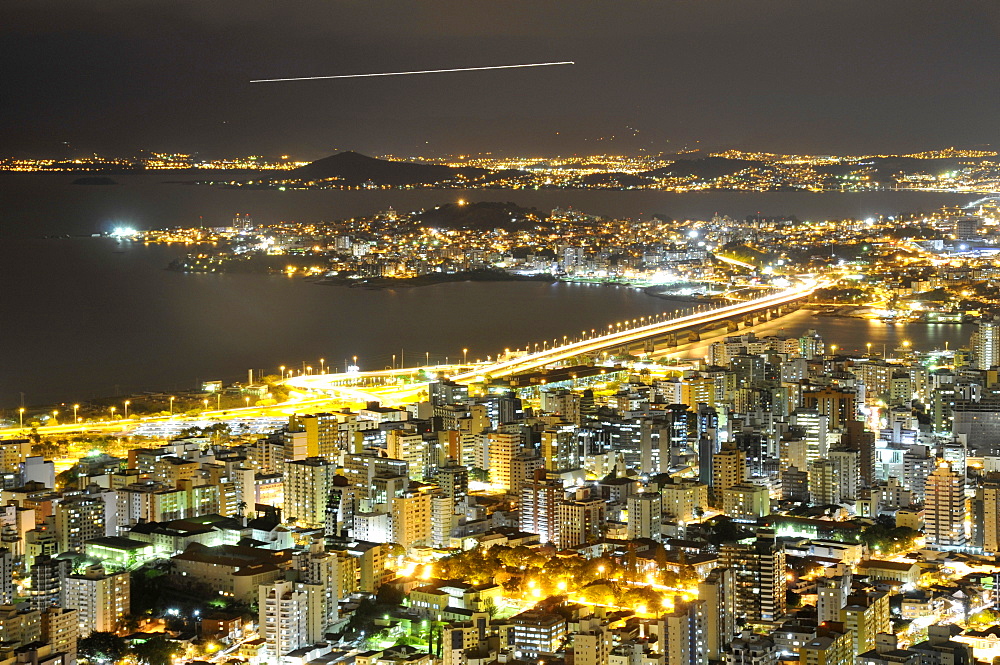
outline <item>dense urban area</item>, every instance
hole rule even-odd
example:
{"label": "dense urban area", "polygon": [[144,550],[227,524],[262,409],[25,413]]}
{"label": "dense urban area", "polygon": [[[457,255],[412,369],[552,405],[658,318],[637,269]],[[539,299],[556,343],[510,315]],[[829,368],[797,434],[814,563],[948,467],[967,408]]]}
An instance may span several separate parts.
{"label": "dense urban area", "polygon": [[657,295],[738,300],[765,289],[785,286],[797,275],[815,272],[837,276],[837,282],[815,293],[813,306],[827,308],[827,313],[896,321],[958,322],[1000,310],[992,280],[997,276],[995,257],[1000,248],[1000,211],[995,197],[986,197],[967,206],[873,218],[811,221],[789,216],[752,216],[739,220],[717,215],[705,220],[674,220],[655,216],[639,220],[606,218],[571,209],[555,209],[546,213],[508,203],[458,201],[414,212],[388,210],[370,217],[330,222],[290,222],[256,225],[250,214],[237,214],[230,226],[177,228],[146,231],[119,228],[111,234],[123,242],[184,243],[195,249],[169,266],[184,272],[272,272],[328,284],[366,287],[413,286],[456,280],[542,279],[632,285]]}
{"label": "dense urban area", "polygon": [[[1000,190],[1000,159],[996,151],[951,148],[899,155],[794,155],[734,150],[715,152],[688,150],[673,154],[537,156],[451,155],[442,157],[385,155],[375,159],[349,151],[311,162],[296,160],[288,155],[211,158],[201,155],[148,152],[132,157],[77,156],[57,159],[0,158],[0,171],[92,173],[96,174],[173,173],[192,182],[231,187],[288,189],[469,188],[535,189],[546,188],[601,189],[644,189],[678,192],[713,190],[746,191],[860,192],[894,190],[995,193]],[[115,184],[113,178],[83,178],[78,184]],[[222,173],[218,180],[212,177],[212,172]]]}
{"label": "dense urban area", "polygon": [[[1000,657],[1000,322],[996,288],[997,202],[986,198],[966,207],[857,220],[804,221],[791,217],[613,220],[566,209],[543,213],[507,204],[457,202],[423,210],[333,222],[258,224],[242,213],[227,227],[114,232],[119,242],[188,242],[195,251],[171,267],[185,271],[272,270],[332,283],[380,286],[442,275],[611,281],[704,298],[687,328],[670,329],[671,314],[622,322],[480,359],[410,366],[401,359],[382,371],[330,367],[325,360],[248,376],[246,383],[206,382],[202,391],[17,409],[0,441],[0,658],[19,663],[27,648],[65,654],[65,663],[354,663],[358,665],[488,665],[496,662],[571,665],[965,665]],[[904,324],[976,322],[967,347],[877,349],[863,340],[825,340],[812,329],[793,335],[756,331],[755,326],[801,307]]]}

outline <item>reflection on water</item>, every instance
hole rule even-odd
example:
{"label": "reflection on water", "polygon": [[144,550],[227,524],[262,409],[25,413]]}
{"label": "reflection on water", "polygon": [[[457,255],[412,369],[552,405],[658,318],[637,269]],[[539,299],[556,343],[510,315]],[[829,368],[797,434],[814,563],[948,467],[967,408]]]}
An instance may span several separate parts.
{"label": "reflection on water", "polygon": [[[12,324],[3,326],[4,348],[9,350],[0,379],[0,405],[14,406],[23,390],[29,403],[46,400],[75,400],[139,389],[177,389],[194,387],[199,379],[240,380],[250,368],[276,372],[277,366],[317,365],[321,356],[330,367],[341,367],[354,355],[363,368],[382,368],[395,363],[457,359],[466,347],[470,359],[601,327],[616,321],[687,306],[682,303],[651,297],[637,289],[594,285],[527,283],[452,283],[411,289],[373,290],[324,286],[280,276],[181,274],[162,269],[183,248],[126,244],[94,239],[8,241],[8,269],[16,273],[23,287],[16,295]],[[781,334],[798,335],[814,327],[827,342],[847,351],[861,351],[869,341],[875,351],[895,348],[906,339],[916,348],[966,344],[972,326],[948,324],[896,326],[856,319],[821,317],[802,311],[776,324]]]}

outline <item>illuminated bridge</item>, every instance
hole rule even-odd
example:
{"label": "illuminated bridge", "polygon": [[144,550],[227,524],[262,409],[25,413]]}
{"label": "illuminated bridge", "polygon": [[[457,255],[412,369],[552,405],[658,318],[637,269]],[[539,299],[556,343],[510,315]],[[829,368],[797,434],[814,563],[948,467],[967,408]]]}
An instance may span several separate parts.
{"label": "illuminated bridge", "polygon": [[564,344],[553,348],[526,354],[515,358],[477,367],[473,370],[451,375],[450,380],[461,382],[473,381],[482,376],[501,377],[537,370],[549,365],[583,355],[596,354],[608,349],[624,348],[658,338],[667,338],[677,333],[733,319],[747,319],[764,312],[781,310],[785,306],[809,296],[817,289],[829,285],[830,281],[813,278],[808,278],[785,290],[748,301],[697,312],[624,330],[616,330],[607,334]]}
{"label": "illuminated bridge", "polygon": [[285,380],[289,386],[310,392],[319,391],[346,399],[378,401],[384,403],[396,403],[410,400],[425,389],[429,378],[443,375],[456,382],[477,382],[488,376],[494,378],[530,372],[581,356],[595,356],[607,350],[625,349],[639,345],[649,346],[654,340],[663,340],[676,345],[679,335],[696,333],[729,322],[735,331],[740,322],[751,325],[763,316],[784,314],[787,306],[810,295],[817,289],[829,285],[831,281],[809,277],[786,289],[746,301],[664,319],[656,318],[637,326],[613,329],[606,334],[595,333],[591,336],[573,340],[531,352],[521,352],[515,356],[509,354],[492,362],[442,366],[432,366],[361,372],[299,376]]}

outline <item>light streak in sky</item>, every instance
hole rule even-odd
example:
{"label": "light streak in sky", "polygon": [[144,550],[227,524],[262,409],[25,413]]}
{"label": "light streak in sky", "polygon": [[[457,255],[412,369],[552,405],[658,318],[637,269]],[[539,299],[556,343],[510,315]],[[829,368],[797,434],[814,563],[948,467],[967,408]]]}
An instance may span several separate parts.
{"label": "light streak in sky", "polygon": [[339,79],[373,77],[378,77],[455,72],[492,70],[503,69],[574,65],[574,61],[560,61],[558,62],[549,62],[491,66],[409,71],[373,73],[351,74],[340,75],[282,78],[251,80],[250,83],[274,82]]}

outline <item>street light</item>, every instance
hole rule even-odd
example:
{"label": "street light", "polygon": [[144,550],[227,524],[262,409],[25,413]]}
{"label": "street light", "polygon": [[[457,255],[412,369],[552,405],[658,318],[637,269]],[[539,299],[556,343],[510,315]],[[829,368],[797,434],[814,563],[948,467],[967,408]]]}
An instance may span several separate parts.
{"label": "street light", "polygon": [[57,419],[59,412],[58,410],[53,410],[52,413],[52,417],[54,421],[57,421],[53,424],[58,424]]}
{"label": "street light", "polygon": [[24,407],[20,407],[19,410],[20,428],[23,429],[23,420],[25,409]]}
{"label": "street light", "polygon": [[468,350],[467,348],[463,348],[463,365],[467,364],[467,356]]}
{"label": "street light", "polygon": [[325,359],[323,358],[318,359],[320,360],[321,369],[320,373],[323,374],[325,373]]}
{"label": "street light", "polygon": [[173,404],[175,399],[174,395],[169,398],[169,412],[172,417],[173,409]]}
{"label": "street light", "polygon": [[279,368],[281,372],[281,379],[283,380],[284,378],[286,367],[283,365]]}
{"label": "street light", "polygon": [[249,408],[250,402],[250,398],[249,396],[245,396],[245,400],[247,408]]}
{"label": "street light", "polygon": [[123,417],[124,419],[128,419],[128,408],[130,404],[130,400],[125,400],[124,403],[124,413]]}
{"label": "street light", "polygon": [[74,416],[74,423],[80,422],[79,421],[78,414],[79,404],[73,404]]}
{"label": "street light", "polygon": [[115,405],[110,407],[111,420],[114,420],[114,416],[116,409]]}

